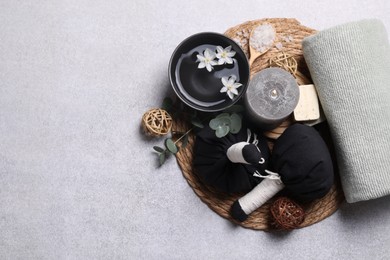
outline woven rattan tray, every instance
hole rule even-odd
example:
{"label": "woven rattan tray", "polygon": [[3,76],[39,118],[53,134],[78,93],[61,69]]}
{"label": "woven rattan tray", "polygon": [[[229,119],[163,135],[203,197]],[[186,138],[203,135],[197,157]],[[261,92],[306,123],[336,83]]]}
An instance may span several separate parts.
{"label": "woven rattan tray", "polygon": [[[294,57],[298,65],[298,69],[296,76],[298,84],[302,85],[311,83],[310,76],[302,54],[301,43],[305,37],[315,33],[315,30],[302,26],[296,19],[278,19],[274,18],[251,21],[241,24],[227,30],[224,35],[236,40],[240,40],[243,50],[248,53],[248,42],[245,38],[252,29],[258,25],[265,22],[272,24],[277,32],[277,39],[281,40],[290,37],[288,41],[282,41],[283,47],[281,48],[274,47],[253,63],[251,67],[251,75],[257,72],[268,67],[270,59],[282,51],[288,53]],[[270,211],[270,207],[275,198],[266,203],[250,215],[246,221],[239,223],[230,217],[229,211],[232,203],[243,195],[233,195],[217,192],[212,188],[204,185],[194,173],[192,164],[193,158],[193,148],[195,137],[190,135],[189,142],[186,148],[180,150],[176,157],[179,165],[185,178],[194,191],[200,198],[205,203],[214,211],[221,216],[243,227],[258,230],[271,230],[276,228],[272,222]],[[335,183],[328,194],[321,199],[314,201],[307,205],[303,205],[306,215],[303,223],[298,227],[302,228],[321,221],[335,212],[344,200],[344,197],[338,176],[336,176]],[[288,119],[283,123],[281,127],[270,132],[264,133],[268,138],[277,138],[290,123],[293,119]],[[173,127],[175,131],[183,132],[189,128],[185,121],[175,121]],[[272,141],[270,145],[272,148]]]}

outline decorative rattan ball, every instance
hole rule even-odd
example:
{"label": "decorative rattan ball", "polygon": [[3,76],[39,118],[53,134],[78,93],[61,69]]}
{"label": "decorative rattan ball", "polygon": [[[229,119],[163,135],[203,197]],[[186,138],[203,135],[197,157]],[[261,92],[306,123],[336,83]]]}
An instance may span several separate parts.
{"label": "decorative rattan ball", "polygon": [[269,59],[269,65],[272,67],[278,67],[283,69],[289,72],[294,76],[296,76],[298,67],[298,64],[295,58],[291,55],[287,53],[283,52],[281,52],[274,56]]}
{"label": "decorative rattan ball", "polygon": [[168,134],[170,131],[173,123],[172,118],[168,113],[168,112],[162,109],[156,108],[158,109],[152,109],[148,111],[143,115],[142,120],[142,126],[146,134],[152,136],[162,136]]}
{"label": "decorative rattan ball", "polygon": [[290,230],[298,227],[303,222],[305,217],[305,213],[301,206],[296,203],[290,199],[286,197],[281,197],[274,201],[270,208],[271,213],[275,221],[276,226],[283,229]]}

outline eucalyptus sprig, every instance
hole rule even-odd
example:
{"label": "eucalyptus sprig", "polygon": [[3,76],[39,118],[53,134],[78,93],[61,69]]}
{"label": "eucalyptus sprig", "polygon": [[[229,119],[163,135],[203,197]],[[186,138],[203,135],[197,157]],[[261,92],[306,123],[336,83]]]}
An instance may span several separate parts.
{"label": "eucalyptus sprig", "polygon": [[162,105],[162,109],[166,110],[173,118],[182,118],[187,121],[190,121],[192,128],[183,133],[171,131],[171,137],[165,138],[163,146],[153,146],[153,150],[157,153],[159,160],[159,164],[160,166],[164,164],[169,156],[178,153],[180,149],[183,149],[188,145],[189,135],[194,130],[203,128],[204,126],[203,122],[210,120],[209,125],[211,129],[215,130],[216,137],[221,138],[230,133],[235,134],[239,132],[242,126],[242,118],[241,114],[244,110],[243,105],[234,105],[224,111],[216,116],[212,114],[207,116],[203,116],[201,120],[198,116],[196,110],[183,107],[183,103],[178,103],[169,98],[165,98]]}
{"label": "eucalyptus sprig", "polygon": [[[153,149],[158,154],[160,166],[164,164],[168,157],[172,154],[178,153],[180,149],[184,149],[187,146],[190,132],[198,128],[203,128],[204,126],[201,120],[197,116],[196,110],[192,110],[188,112],[184,109],[176,104],[169,98],[165,98],[162,105],[162,108],[172,115],[174,118],[181,117],[190,117],[190,121],[193,127],[184,133],[171,132],[172,136],[165,139],[164,142],[164,147],[158,146],[154,146]],[[179,136],[175,141],[172,137],[176,136],[179,135]]]}
{"label": "eucalyptus sprig", "polygon": [[[164,164],[169,155],[178,153],[180,149],[184,149],[187,146],[189,138],[188,134],[196,128],[202,128],[205,126],[196,120],[193,122],[193,127],[184,133],[175,141],[171,138],[166,138],[164,142],[164,148],[159,146],[154,146],[153,149],[157,152],[159,159],[160,166]],[[173,136],[174,135],[179,133],[172,132]],[[179,148],[178,143],[181,142],[181,144]]]}
{"label": "eucalyptus sprig", "polygon": [[215,118],[211,120],[210,119],[209,125],[211,129],[215,130],[215,135],[219,138],[221,138],[225,136],[230,133],[235,134],[236,134],[240,131],[242,124],[242,120],[240,115],[236,113],[228,114],[230,113],[222,113]]}
{"label": "eucalyptus sprig", "polygon": [[[153,147],[154,151],[156,151],[158,155],[159,159],[160,166],[163,165],[170,154],[176,154],[179,150],[180,149],[184,149],[188,143],[188,134],[194,129],[192,128],[183,134],[175,141],[171,138],[166,138],[164,142],[164,147],[156,146]],[[181,146],[179,148],[178,143],[181,142]]]}
{"label": "eucalyptus sprig", "polygon": [[234,134],[238,133],[241,129],[242,125],[242,118],[240,113],[244,111],[243,107],[239,105],[234,105],[228,109],[224,110],[224,112],[216,116],[214,119],[210,120],[209,125],[211,129],[215,130],[215,135],[219,138],[221,138],[225,136],[230,133]]}

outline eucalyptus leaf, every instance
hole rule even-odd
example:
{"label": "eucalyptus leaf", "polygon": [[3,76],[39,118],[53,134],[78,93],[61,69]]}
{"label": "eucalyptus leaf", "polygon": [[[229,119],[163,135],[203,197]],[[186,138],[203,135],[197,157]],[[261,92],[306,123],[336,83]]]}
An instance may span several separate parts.
{"label": "eucalyptus leaf", "polygon": [[222,113],[217,116],[215,117],[218,118],[230,118],[230,114],[228,113]]}
{"label": "eucalyptus leaf", "polygon": [[181,147],[181,148],[185,148],[187,146],[189,138],[188,135],[185,135],[182,140]]}
{"label": "eucalyptus leaf", "polygon": [[215,133],[218,138],[221,138],[225,136],[229,133],[230,129],[229,126],[225,125],[223,126],[221,126],[217,128]]}
{"label": "eucalyptus leaf", "polygon": [[159,156],[159,160],[160,166],[164,164],[166,160],[166,156],[165,151],[163,154],[162,152]]}
{"label": "eucalyptus leaf", "polygon": [[161,147],[157,146],[153,146],[153,148],[156,152],[161,153],[165,152],[165,149]]}
{"label": "eucalyptus leaf", "polygon": [[237,134],[240,130],[242,126],[242,120],[240,116],[238,114],[234,113],[230,116],[230,132],[234,134]]}
{"label": "eucalyptus leaf", "polygon": [[196,127],[201,128],[205,127],[204,126],[200,119],[196,117],[194,117],[193,119],[192,117],[191,124],[194,125]]}
{"label": "eucalyptus leaf", "polygon": [[211,129],[216,130],[219,126],[223,125],[221,121],[222,120],[217,119],[219,118],[215,118],[211,120],[210,119],[209,125]]}
{"label": "eucalyptus leaf", "polygon": [[176,154],[178,152],[178,148],[174,142],[171,138],[169,138],[165,140],[165,145],[169,152],[174,153],[172,154]]}
{"label": "eucalyptus leaf", "polygon": [[162,109],[167,110],[165,111],[170,112],[172,110],[173,106],[173,100],[169,97],[165,97],[167,98],[164,98],[162,105]]}
{"label": "eucalyptus leaf", "polygon": [[210,119],[209,125],[211,129],[216,130],[218,127],[227,125],[228,127],[230,124],[230,117],[218,117],[211,120]]}

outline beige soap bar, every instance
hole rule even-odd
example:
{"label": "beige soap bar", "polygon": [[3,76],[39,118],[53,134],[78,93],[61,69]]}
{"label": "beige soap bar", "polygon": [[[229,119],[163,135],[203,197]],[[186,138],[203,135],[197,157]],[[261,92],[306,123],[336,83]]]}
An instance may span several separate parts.
{"label": "beige soap bar", "polygon": [[296,121],[307,121],[316,120],[320,118],[320,111],[318,98],[316,90],[313,84],[309,84],[311,85],[301,85],[299,86],[300,92],[299,100],[293,114]]}

